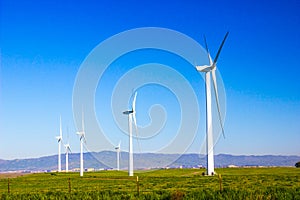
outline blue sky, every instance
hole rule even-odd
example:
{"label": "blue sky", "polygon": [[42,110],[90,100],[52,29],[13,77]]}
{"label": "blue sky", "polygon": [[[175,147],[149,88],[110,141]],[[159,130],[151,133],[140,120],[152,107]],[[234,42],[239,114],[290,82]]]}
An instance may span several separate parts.
{"label": "blue sky", "polygon": [[[297,0],[281,1],[172,1],[133,1],[15,1],[1,0],[1,25],[0,117],[0,159],[9,159],[35,157],[57,154],[57,147],[55,137],[59,130],[59,116],[62,115],[64,138],[68,135],[73,152],[79,152],[79,140],[74,133],[76,129],[73,121],[72,100],[73,88],[80,65],[89,54],[99,43],[116,34],[130,29],[144,27],[159,27],[171,29],[183,33],[203,45],[203,33],[207,36],[208,44],[213,57],[214,56],[226,32],[230,33],[219,58],[218,65],[226,93],[226,112],[225,127],[226,139],[220,138],[215,149],[217,153],[256,155],[270,154],[279,155],[300,155],[298,144],[300,140],[300,84],[299,80],[300,68],[297,58],[300,52],[300,17],[299,12],[300,4]],[[122,72],[130,71],[132,64],[144,64],[148,62],[155,62],[168,65],[182,73],[196,91],[200,109],[200,118],[203,117],[204,101],[204,84],[199,75],[193,73],[190,66],[184,68],[184,61],[165,53],[148,50],[144,52],[130,55],[126,58],[117,60],[98,85],[95,98],[96,102],[95,107],[98,119],[105,127],[105,133],[113,130],[114,134],[107,134],[110,141],[115,144],[122,140],[123,149],[127,149],[127,137],[118,127],[103,115],[102,100],[108,102],[112,89],[118,78],[122,76]],[[149,140],[141,141],[144,151],[152,151],[165,145],[171,138],[179,119],[178,103],[171,92],[159,86],[151,85],[139,89],[137,107],[140,111],[137,115],[138,123],[142,128],[151,122],[147,112],[151,105],[158,104],[164,105],[166,116],[166,122],[163,135],[153,143]],[[188,151],[201,153],[204,134],[204,121],[202,120],[196,137]],[[112,109],[108,106],[105,110],[111,118]]]}

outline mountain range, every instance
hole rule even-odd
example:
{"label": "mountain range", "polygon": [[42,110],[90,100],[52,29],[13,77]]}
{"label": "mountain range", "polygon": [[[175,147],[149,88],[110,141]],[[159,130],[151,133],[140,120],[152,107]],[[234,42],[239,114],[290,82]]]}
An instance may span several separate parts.
{"label": "mountain range", "polygon": [[[148,153],[143,153],[141,154],[134,154],[134,164],[135,168],[139,169],[162,168],[168,167],[173,168],[184,167],[188,168],[197,167],[206,167],[206,156],[197,154],[170,154]],[[215,167],[242,166],[294,166],[296,162],[300,161],[300,156],[290,156],[268,155],[259,156],[251,155],[238,155],[220,154],[215,156]],[[57,169],[57,155],[54,155],[37,158],[6,160],[0,160],[0,172],[17,171],[49,171]],[[84,153],[84,168],[105,169],[109,169],[116,168],[116,152],[108,151],[104,151],[100,152],[96,152]],[[69,154],[69,169],[73,170],[79,167],[79,153]],[[127,169],[128,163],[128,152],[121,152],[120,167],[122,169]],[[62,153],[62,170],[65,166],[65,155]]]}

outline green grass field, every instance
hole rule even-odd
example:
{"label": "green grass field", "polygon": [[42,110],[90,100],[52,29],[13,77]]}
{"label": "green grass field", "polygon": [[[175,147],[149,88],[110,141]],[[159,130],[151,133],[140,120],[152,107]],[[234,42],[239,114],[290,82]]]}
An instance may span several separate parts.
{"label": "green grass field", "polygon": [[[294,168],[233,168],[229,169],[216,169],[216,173],[221,174],[222,180],[222,185],[218,176],[210,177],[201,175],[204,169],[177,169],[159,170],[147,172],[140,171],[135,177],[128,177],[127,172],[119,171],[112,171],[90,172],[85,173],[83,177],[79,177],[79,173],[48,173],[30,174],[13,178],[0,177],[0,187],[1,199],[300,199],[300,169]],[[140,181],[135,180],[137,175]]]}

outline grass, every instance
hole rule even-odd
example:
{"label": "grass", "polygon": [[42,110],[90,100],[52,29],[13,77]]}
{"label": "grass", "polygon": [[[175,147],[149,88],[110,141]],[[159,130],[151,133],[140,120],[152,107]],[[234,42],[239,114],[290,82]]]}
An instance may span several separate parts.
{"label": "grass", "polygon": [[139,176],[139,193],[138,195],[136,177],[128,177],[127,172],[121,171],[111,171],[91,172],[85,173],[83,177],[79,177],[79,173],[46,173],[30,174],[13,178],[9,178],[10,193],[8,193],[8,177],[0,177],[0,194],[1,199],[300,199],[300,169],[294,168],[226,168],[224,169],[216,169],[217,173],[222,175],[222,185],[223,189],[221,192],[218,176],[211,177],[207,176],[202,176],[203,169],[172,169],[151,171],[146,173],[136,173],[135,175]]}

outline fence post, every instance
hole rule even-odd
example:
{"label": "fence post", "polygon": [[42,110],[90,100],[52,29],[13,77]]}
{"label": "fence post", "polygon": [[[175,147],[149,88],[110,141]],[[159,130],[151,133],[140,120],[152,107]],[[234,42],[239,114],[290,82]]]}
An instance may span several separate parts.
{"label": "fence post", "polygon": [[8,177],[8,195],[10,192],[10,179]]}
{"label": "fence post", "polygon": [[71,193],[71,185],[70,176],[68,179],[68,192]]}
{"label": "fence post", "polygon": [[137,175],[136,179],[137,187],[137,191],[138,197],[140,192],[139,189],[139,180]]}
{"label": "fence post", "polygon": [[223,188],[222,183],[222,179],[221,174],[218,175],[220,187],[220,192],[222,192]]}

